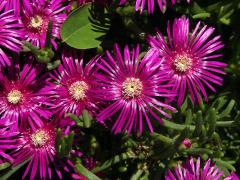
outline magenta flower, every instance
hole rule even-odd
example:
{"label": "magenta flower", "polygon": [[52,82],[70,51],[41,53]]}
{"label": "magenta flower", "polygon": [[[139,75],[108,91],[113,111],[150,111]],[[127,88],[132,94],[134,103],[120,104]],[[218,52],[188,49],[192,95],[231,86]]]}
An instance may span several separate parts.
{"label": "magenta flower", "polygon": [[214,28],[205,26],[199,30],[200,22],[198,23],[196,27],[192,33],[189,32],[189,20],[184,17],[180,18],[174,21],[172,30],[169,25],[167,29],[168,35],[168,44],[164,39],[163,35],[159,32],[157,33],[156,37],[150,37],[149,42],[152,47],[153,48],[158,50],[160,58],[162,59],[162,69],[166,70],[172,78],[172,82],[175,88],[179,92],[178,100],[178,104],[181,105],[186,97],[187,92],[190,92],[190,95],[193,102],[201,102],[201,93],[207,102],[208,98],[205,88],[208,88],[213,91],[216,92],[215,88],[211,85],[215,84],[218,85],[222,85],[223,79],[218,74],[226,74],[222,69],[228,66],[224,63],[216,61],[210,61],[223,55],[214,52],[218,50],[224,46],[220,40],[220,35],[213,38],[210,38],[214,31]]}
{"label": "magenta flower", "polygon": [[62,24],[65,20],[66,19],[66,15],[63,11],[67,8],[62,5],[62,0],[52,0],[48,1],[42,0],[32,0],[31,4],[25,8],[24,9],[25,5],[22,5],[23,9],[21,14],[22,20],[26,34],[25,35],[25,40],[30,42],[34,45],[42,48],[45,46],[46,40],[46,34],[48,29],[48,25],[51,20],[52,20],[52,37],[51,41],[55,48],[56,48],[57,45],[53,38],[60,38],[60,29]]}
{"label": "magenta flower", "polygon": [[[21,4],[20,0],[12,0],[8,1],[10,0],[3,0],[3,3],[5,1],[6,3],[5,9],[8,10],[14,10],[14,14],[19,15],[20,15],[20,9],[21,11],[20,4]],[[26,0],[21,0],[24,1]]]}
{"label": "magenta flower", "polygon": [[25,65],[20,73],[17,69],[8,69],[9,73],[3,72],[0,73],[0,116],[4,118],[8,118],[13,123],[14,129],[18,128],[18,122],[21,118],[20,125],[26,124],[27,122],[33,126],[43,126],[42,118],[48,119],[53,113],[49,106],[53,106],[50,101],[51,90],[47,84],[46,78],[40,74],[40,71],[36,68],[35,68],[30,65]]}
{"label": "magenta flower", "polygon": [[239,180],[239,179],[236,174],[232,174],[229,176],[228,177],[224,176],[224,174],[218,167],[213,164],[211,164],[211,160],[209,159],[201,169],[201,165],[200,158],[197,159],[196,163],[195,163],[193,158],[190,158],[185,165],[181,166],[180,164],[176,167],[174,172],[172,172],[168,169],[167,174],[166,172],[165,179],[168,180],[196,180],[200,179],[213,180],[221,180],[219,179],[228,180]]}
{"label": "magenta flower", "polygon": [[2,159],[7,160],[12,162],[13,160],[13,158],[4,151],[8,150],[15,149],[18,147],[18,141],[17,143],[19,133],[15,131],[10,130],[11,122],[10,123],[9,119],[3,118],[5,119],[0,119],[0,165],[2,161]]}
{"label": "magenta flower", "polygon": [[92,91],[94,91],[94,86],[93,82],[94,78],[94,72],[97,71],[93,68],[98,58],[94,58],[87,63],[83,69],[83,59],[76,56],[76,54],[72,56],[68,53],[64,52],[62,58],[62,62],[60,66],[53,72],[51,76],[55,82],[51,83],[54,89],[54,96],[56,104],[59,104],[57,109],[60,115],[64,117],[65,113],[71,113],[77,115],[77,116],[81,115],[84,109],[88,110],[93,116],[97,112],[95,112],[98,108],[97,102],[94,97]]}
{"label": "magenta flower", "polygon": [[6,1],[2,1],[1,3],[0,1],[0,65],[4,66],[12,64],[11,63],[9,58],[6,54],[1,47],[6,48],[14,52],[19,52],[21,49],[22,44],[21,41],[23,37],[23,31],[21,30],[22,26],[22,25],[18,19],[20,18],[14,15],[12,10],[6,11],[4,11],[5,6],[7,2]]}
{"label": "magenta flower", "polygon": [[[19,147],[11,153],[14,160],[13,165],[15,166],[29,159],[30,160],[24,173],[22,179],[24,179],[30,173],[30,179],[35,179],[36,177],[40,177],[40,179],[51,179],[53,175],[52,172],[52,168],[54,168],[59,178],[62,179],[62,170],[58,169],[62,167],[63,169],[69,173],[70,171],[69,167],[73,164],[70,163],[69,165],[60,160],[57,155],[55,146],[56,132],[56,128],[61,128],[63,136],[70,133],[70,128],[73,124],[71,118],[65,119],[55,119],[49,123],[45,123],[41,128],[24,129],[20,130],[21,138],[19,143]],[[59,167],[59,163],[61,163]]]}
{"label": "magenta flower", "polygon": [[165,82],[169,79],[165,71],[159,71],[160,64],[153,60],[155,57],[156,51],[150,51],[139,63],[139,47],[136,48],[130,53],[128,46],[125,47],[124,52],[124,56],[123,58],[117,45],[115,47],[115,58],[108,51],[107,54],[106,60],[102,59],[98,66],[101,71],[96,76],[97,83],[99,87],[95,92],[97,97],[102,101],[110,102],[108,106],[98,114],[97,119],[99,122],[103,122],[113,116],[117,115],[115,123],[112,129],[116,134],[122,131],[126,131],[130,133],[132,129],[142,134],[145,121],[152,133],[153,129],[150,119],[155,118],[159,123],[163,123],[162,119],[159,116],[158,112],[168,118],[172,117],[164,111],[163,108],[169,109],[170,111],[175,112],[175,108],[160,101],[161,98],[166,99],[175,95],[173,92],[168,89],[171,85],[165,85]]}

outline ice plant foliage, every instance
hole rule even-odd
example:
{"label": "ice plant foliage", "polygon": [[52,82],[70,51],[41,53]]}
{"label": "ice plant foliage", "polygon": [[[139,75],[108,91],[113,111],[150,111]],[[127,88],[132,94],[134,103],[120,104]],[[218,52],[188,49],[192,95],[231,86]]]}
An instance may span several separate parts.
{"label": "ice plant foliage", "polygon": [[151,50],[143,59],[139,60],[139,46],[138,46],[130,52],[128,46],[125,47],[124,52],[124,56],[122,57],[119,46],[116,44],[114,56],[107,52],[106,58],[101,60],[97,65],[101,71],[96,76],[98,86],[98,90],[95,91],[97,96],[101,101],[110,102],[110,104],[102,111],[98,114],[97,119],[99,122],[103,122],[116,114],[117,117],[112,130],[116,133],[127,131],[129,134],[133,129],[141,134],[142,134],[145,121],[152,133],[154,130],[151,121],[151,117],[154,117],[159,123],[163,123],[162,119],[159,117],[158,113],[163,115],[168,118],[172,117],[163,110],[164,108],[174,112],[176,110],[169,105],[164,103],[164,100],[175,95],[173,91],[169,91],[170,84],[166,85],[165,83],[168,79],[167,73],[164,71],[159,71],[160,65],[159,61],[154,61],[156,52]]}
{"label": "ice plant foliage", "polygon": [[33,0],[31,4],[25,8],[24,9],[24,5],[22,5],[23,11],[22,9],[21,18],[24,26],[25,34],[25,40],[30,42],[34,45],[42,48],[45,46],[46,40],[46,34],[48,29],[48,25],[51,20],[52,22],[52,37],[51,41],[54,46],[56,47],[56,43],[54,39],[55,38],[60,38],[60,29],[62,24],[66,18],[66,14],[64,12],[65,8],[67,8],[62,5],[62,0],[52,0],[48,1],[42,0]]}
{"label": "ice plant foliage", "polygon": [[6,66],[11,64],[10,58],[8,57],[2,48],[6,48],[14,52],[19,52],[21,49],[22,44],[21,41],[23,37],[23,31],[21,30],[22,26],[21,22],[19,21],[19,17],[15,16],[12,10],[10,10],[4,11],[4,8],[7,2],[5,1],[1,1],[0,4],[0,66]]}
{"label": "ice plant foliage", "polygon": [[[69,134],[69,128],[72,124],[70,119],[55,119],[48,123],[46,121],[42,127],[38,128],[24,129],[20,129],[21,137],[18,146],[16,150],[12,152],[12,156],[14,159],[13,165],[15,166],[29,159],[31,160],[28,163],[27,167],[22,178],[24,179],[30,173],[30,179],[35,179],[36,177],[40,177],[40,179],[52,179],[53,175],[51,168],[53,166],[59,178],[62,179],[62,172],[58,166],[60,160],[57,156],[55,145],[56,133],[57,128],[61,128],[64,135]],[[67,165],[62,162],[61,166],[67,171],[69,171]]]}
{"label": "ice plant foliage", "polygon": [[67,53],[65,52],[62,57],[62,64],[52,73],[51,77],[55,80],[52,84],[54,91],[54,98],[56,102],[59,106],[58,107],[58,111],[61,116],[63,116],[67,113],[71,113],[77,115],[77,116],[81,115],[82,111],[85,109],[89,111],[93,116],[98,108],[97,102],[93,95],[94,87],[94,74],[96,70],[95,64],[98,59],[98,57],[91,59],[83,68],[83,59],[79,57],[75,54]]}
{"label": "ice plant foliage", "polygon": [[[239,107],[235,104],[239,89],[231,85],[239,81],[240,71],[239,62],[240,46],[237,20],[239,16],[240,0],[222,0],[204,3],[200,0],[194,0],[190,6],[186,6],[190,0],[64,0],[0,0],[0,179],[52,179],[120,179],[125,176],[135,179],[197,180],[238,180],[240,151],[239,146]],[[230,65],[227,69],[229,86],[218,96],[211,96],[208,103],[208,91],[216,92],[215,86],[223,84],[224,69],[228,66],[216,59],[223,55],[218,51],[222,49],[225,43],[228,48],[225,60],[229,60]],[[160,26],[164,27],[165,20],[180,14],[184,15],[180,18],[176,18],[172,24],[168,22],[166,37],[159,32],[154,36],[144,37],[157,25],[153,20],[162,19]],[[192,31],[190,21],[184,14],[193,19],[205,19],[216,26],[223,36],[224,44],[220,39],[220,35],[214,35],[215,29],[199,22]],[[190,157],[186,163],[180,163],[172,170],[166,168],[174,165],[186,156]],[[190,156],[194,155],[213,158],[205,162]],[[123,52],[117,43],[112,49],[110,45],[117,42],[122,44],[126,43]],[[227,97],[226,92],[232,91],[231,98]],[[184,100],[189,95],[193,103]],[[136,42],[141,42],[142,52],[139,45],[136,46]],[[191,105],[199,102],[200,107]],[[178,114],[173,106],[179,107]],[[236,172],[228,173],[234,170],[235,165]]]}
{"label": "ice plant foliage", "polygon": [[196,26],[192,33],[189,32],[189,19],[182,17],[176,20],[175,18],[172,29],[169,24],[167,29],[168,35],[168,42],[166,42],[162,34],[158,32],[155,37],[150,37],[149,42],[152,48],[159,50],[159,56],[162,60],[162,69],[167,70],[172,77],[172,82],[175,88],[179,92],[178,100],[178,104],[181,105],[186,97],[187,92],[190,92],[190,95],[193,102],[201,102],[201,93],[207,102],[208,99],[206,88],[216,92],[216,90],[213,86],[213,84],[218,85],[222,85],[223,79],[219,75],[226,74],[223,70],[227,65],[224,63],[212,60],[223,55],[215,52],[220,49],[224,46],[220,40],[220,36],[210,38],[214,31],[214,28],[205,26],[202,28],[200,28],[200,21]]}
{"label": "ice plant foliage", "polygon": [[238,176],[236,174],[232,174],[229,176],[228,177],[224,176],[224,174],[217,166],[212,163],[210,159],[203,165],[205,166],[201,166],[200,158],[199,157],[195,163],[193,158],[190,158],[183,166],[179,164],[178,167],[177,166],[174,172],[173,172],[170,170],[168,170],[165,176],[165,179],[168,180],[196,180],[200,179],[213,180],[221,180],[219,179],[228,180],[239,180]]}
{"label": "ice plant foliage", "polygon": [[17,129],[19,121],[21,125],[29,123],[33,126],[42,126],[43,122],[41,117],[48,119],[53,113],[49,108],[52,104],[49,97],[51,95],[51,91],[50,86],[48,86],[46,78],[40,74],[41,71],[31,65],[25,65],[19,73],[17,69],[10,69],[9,74],[2,72],[0,74],[0,116],[9,119]]}
{"label": "ice plant foliage", "polygon": [[13,158],[8,154],[4,152],[7,150],[16,149],[18,146],[18,141],[17,143],[18,138],[18,134],[20,134],[16,131],[12,131],[10,128],[11,126],[11,122],[6,118],[2,118],[4,119],[0,119],[0,165],[1,163],[1,159],[3,159],[9,161],[13,161]]}

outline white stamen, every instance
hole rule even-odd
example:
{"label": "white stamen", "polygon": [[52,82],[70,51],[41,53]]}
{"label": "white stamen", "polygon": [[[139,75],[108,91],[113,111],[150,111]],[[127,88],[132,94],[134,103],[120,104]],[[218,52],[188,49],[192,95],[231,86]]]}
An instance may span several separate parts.
{"label": "white stamen", "polygon": [[8,102],[13,104],[17,104],[21,101],[23,96],[21,92],[18,90],[12,90],[8,93],[7,98]]}
{"label": "white stamen", "polygon": [[141,83],[140,79],[136,78],[128,78],[123,82],[122,89],[122,93],[124,97],[128,99],[131,98],[137,97],[141,95],[143,87],[142,82]]}
{"label": "white stamen", "polygon": [[86,92],[88,89],[88,85],[83,81],[77,81],[73,83],[72,83],[68,90],[70,95],[71,95],[74,100],[79,101],[84,99],[85,97],[86,99]]}

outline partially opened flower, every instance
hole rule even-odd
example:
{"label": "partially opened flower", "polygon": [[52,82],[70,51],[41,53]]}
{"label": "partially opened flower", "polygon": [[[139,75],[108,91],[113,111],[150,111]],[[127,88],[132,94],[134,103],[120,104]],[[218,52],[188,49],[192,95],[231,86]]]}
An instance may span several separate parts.
{"label": "partially opened flower", "polygon": [[23,25],[24,23],[25,36],[25,40],[30,42],[34,45],[42,48],[45,46],[46,40],[46,36],[48,28],[50,21],[52,21],[52,37],[51,41],[55,48],[57,46],[55,40],[54,42],[54,38],[60,38],[60,29],[62,24],[66,18],[66,14],[64,12],[65,8],[67,8],[62,5],[62,0],[52,0],[48,1],[42,0],[32,0],[32,2],[26,9],[24,3],[22,6],[23,9],[21,14]]}
{"label": "partially opened flower", "polygon": [[217,166],[212,163],[210,159],[203,165],[201,164],[200,159],[199,157],[196,162],[195,162],[193,158],[190,158],[186,163],[185,165],[180,165],[180,163],[173,173],[169,168],[165,176],[165,178],[167,180],[197,180],[201,179],[208,180],[221,180],[219,179],[228,180],[239,180],[238,176],[235,173],[234,175],[232,174],[228,176],[225,176],[223,172]]}
{"label": "partially opened flower", "polygon": [[168,80],[167,71],[159,71],[160,64],[155,59],[155,51],[149,52],[143,59],[139,60],[139,46],[130,52],[128,46],[125,47],[124,52],[124,56],[123,58],[117,45],[115,47],[115,54],[114,58],[108,51],[105,61],[104,59],[99,63],[97,65],[101,71],[96,76],[98,86],[98,90],[95,91],[98,98],[102,101],[109,102],[108,106],[98,114],[97,119],[99,122],[103,122],[113,116],[116,118],[114,125],[112,129],[115,133],[127,131],[129,134],[133,129],[141,134],[146,123],[151,132],[154,132],[153,127],[151,122],[154,117],[159,123],[163,123],[160,114],[168,118],[172,117],[164,111],[165,108],[175,113],[175,109],[169,105],[164,103],[165,100],[176,95],[168,89],[172,85],[164,83]]}
{"label": "partially opened flower", "polygon": [[57,109],[60,115],[63,116],[67,113],[71,113],[77,115],[78,117],[82,112],[85,108],[93,116],[98,108],[97,102],[93,95],[92,91],[94,91],[94,74],[96,70],[94,67],[98,57],[91,59],[83,68],[83,59],[79,57],[76,54],[66,53],[67,52],[63,53],[61,65],[53,72],[51,76],[55,82],[51,83],[54,89],[54,97],[56,104],[59,104]]}
{"label": "partially opened flower", "polygon": [[18,148],[11,153],[14,160],[13,165],[15,166],[27,160],[30,160],[23,175],[22,179],[26,178],[29,173],[31,179],[36,179],[38,176],[41,179],[52,179],[53,175],[52,168],[61,180],[63,175],[63,170],[68,172],[75,172],[71,167],[72,163],[68,164],[68,163],[60,160],[57,155],[55,144],[57,128],[61,129],[63,135],[68,135],[70,132],[70,127],[73,125],[71,119],[67,118],[68,119],[55,119],[48,123],[44,123],[44,124],[41,128],[20,129],[21,137]]}
{"label": "partially opened flower", "polygon": [[[148,13],[151,14],[154,12],[155,7],[156,3],[158,5],[160,10],[163,12],[167,5],[167,0],[136,0],[135,6],[135,10],[138,11],[140,11],[142,13],[146,6],[147,6]],[[120,4],[124,4],[127,0],[120,0]],[[174,5],[176,2],[176,0],[171,0],[172,5]],[[191,0],[187,0],[188,4],[190,1]]]}
{"label": "partially opened flower", "polygon": [[11,69],[9,66],[8,73],[4,72],[0,72],[0,116],[5,118],[9,118],[15,128],[14,129],[18,128],[18,125],[23,125],[28,122],[33,126],[43,126],[42,118],[48,119],[53,113],[49,106],[53,106],[50,101],[51,90],[47,83],[46,79],[42,74],[41,76],[41,71],[34,67],[30,65],[25,65],[19,73],[19,70],[15,68]]}
{"label": "partially opened flower", "polygon": [[4,10],[5,6],[7,2],[6,1],[2,1],[1,3],[0,1],[0,66],[4,66],[12,64],[11,63],[9,58],[6,54],[2,48],[6,48],[14,52],[19,52],[21,49],[22,45],[21,41],[23,37],[23,31],[21,30],[22,26],[21,22],[19,20],[19,16],[18,18],[15,14],[14,16],[13,10]]}
{"label": "partially opened flower", "polygon": [[215,52],[220,49],[224,46],[220,40],[220,35],[213,38],[210,38],[214,31],[214,28],[205,26],[200,29],[200,21],[197,25],[192,33],[189,32],[189,20],[184,17],[175,20],[171,29],[169,24],[167,29],[168,35],[168,40],[167,43],[163,36],[159,31],[155,37],[150,37],[149,40],[150,45],[155,49],[158,50],[159,55],[162,60],[162,69],[166,70],[172,78],[172,82],[175,88],[179,92],[178,100],[178,104],[181,105],[186,97],[187,92],[190,92],[190,95],[193,102],[201,102],[201,93],[207,102],[208,96],[206,91],[206,87],[207,88],[215,92],[216,91],[213,85],[222,85],[223,79],[218,75],[225,74],[223,70],[227,65],[224,63],[212,60],[223,55]]}
{"label": "partially opened flower", "polygon": [[11,123],[9,119],[3,118],[4,119],[0,119],[0,164],[3,159],[9,161],[13,161],[13,159],[9,154],[4,151],[8,150],[15,149],[18,147],[18,134],[20,134],[16,131],[13,131],[10,129]]}

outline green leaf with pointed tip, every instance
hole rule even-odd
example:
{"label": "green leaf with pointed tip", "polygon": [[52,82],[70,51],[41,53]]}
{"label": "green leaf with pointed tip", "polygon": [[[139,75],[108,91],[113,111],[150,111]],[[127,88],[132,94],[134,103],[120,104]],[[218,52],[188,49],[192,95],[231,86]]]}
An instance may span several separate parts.
{"label": "green leaf with pointed tip", "polygon": [[235,104],[235,101],[233,100],[231,100],[226,108],[223,112],[219,114],[219,119],[220,119],[229,115],[231,112]]}
{"label": "green leaf with pointed tip", "polygon": [[89,128],[91,125],[92,118],[90,114],[89,114],[87,110],[83,110],[82,117],[83,115],[83,119],[84,127]]}
{"label": "green leaf with pointed tip", "polygon": [[7,180],[15,173],[22,167],[31,160],[29,159],[26,160],[22,163],[14,167],[11,167],[3,176],[2,175],[0,179],[3,180]]}
{"label": "green leaf with pointed tip", "polygon": [[142,175],[144,171],[142,170],[144,169],[138,169],[136,173],[133,174],[130,180],[138,180]]}
{"label": "green leaf with pointed tip", "polygon": [[62,132],[60,128],[58,128],[57,131],[57,135],[55,141],[55,146],[58,153],[60,153],[61,149],[61,138]]}
{"label": "green leaf with pointed tip", "polygon": [[73,120],[74,120],[77,126],[82,127],[83,127],[83,123],[80,118],[79,118],[75,115],[74,114],[70,114],[69,117]]}
{"label": "green leaf with pointed tip", "polygon": [[213,159],[215,160],[217,165],[219,165],[219,166],[227,169],[231,171],[236,171],[235,167],[231,164],[231,160],[229,163],[229,161],[225,161],[220,159]]}
{"label": "green leaf with pointed tip", "polygon": [[195,122],[196,120],[196,124],[193,134],[194,137],[198,137],[201,133],[203,124],[202,112],[200,110],[199,112],[198,110],[197,115]]}
{"label": "green leaf with pointed tip", "polygon": [[212,15],[209,13],[198,13],[200,14],[196,14],[192,16],[194,20],[195,19],[205,19],[210,17]]}
{"label": "green leaf with pointed tip", "polygon": [[49,63],[47,63],[47,68],[49,71],[57,68],[61,63],[61,61],[59,60],[54,61]]}
{"label": "green leaf with pointed tip", "polygon": [[10,167],[11,164],[7,162],[0,164],[0,171],[5,169],[9,167]]}
{"label": "green leaf with pointed tip", "polygon": [[207,121],[209,125],[207,133],[208,137],[210,138],[215,131],[216,123],[216,112],[215,108],[211,108],[209,112],[207,117],[206,118]]}
{"label": "green leaf with pointed tip", "polygon": [[79,173],[83,175],[89,179],[90,180],[102,180],[100,178],[87,169],[81,164],[79,164],[75,165],[75,166]]}
{"label": "green leaf with pointed tip", "polygon": [[211,107],[215,107],[216,111],[219,111],[228,101],[226,96],[222,96],[222,97],[217,98],[213,103]]}
{"label": "green leaf with pointed tip", "polygon": [[185,123],[186,125],[190,125],[192,122],[193,116],[192,111],[193,110],[189,109],[187,111]]}
{"label": "green leaf with pointed tip", "polygon": [[79,49],[87,49],[94,48],[98,47],[101,43],[101,38],[105,35],[109,28],[106,24],[102,25],[100,21],[94,23],[92,19],[92,14],[91,9],[92,3],[89,3],[85,5],[80,7],[72,12],[64,23],[61,30],[61,36],[62,40],[70,46]]}

